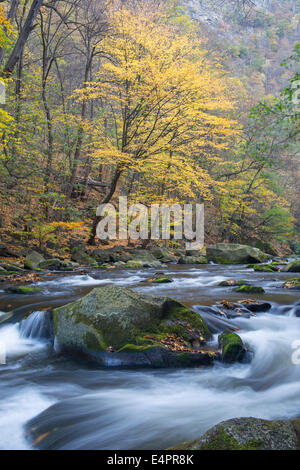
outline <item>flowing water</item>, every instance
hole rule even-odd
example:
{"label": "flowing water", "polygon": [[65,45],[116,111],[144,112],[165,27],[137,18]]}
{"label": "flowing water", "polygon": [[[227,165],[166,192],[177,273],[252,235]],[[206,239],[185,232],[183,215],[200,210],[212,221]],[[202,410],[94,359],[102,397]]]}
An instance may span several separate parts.
{"label": "flowing water", "polygon": [[[296,340],[300,342],[299,291],[289,291],[282,288],[283,281],[296,275],[280,273],[255,273],[243,267],[210,265],[197,267],[170,266],[162,270],[175,279],[172,284],[151,285],[142,282],[152,275],[152,270],[134,271],[116,271],[45,277],[38,285],[44,292],[31,296],[16,296],[0,291],[0,311],[14,310],[10,323],[0,324],[0,347],[6,347],[6,364],[0,365],[0,449],[29,449],[32,444],[25,432],[28,427],[36,431],[37,444],[40,448],[55,449],[163,449],[198,437],[206,430],[220,421],[234,417],[249,416],[271,419],[297,417],[300,413],[300,365],[292,359]],[[49,324],[44,309],[64,304],[82,296],[95,287],[110,283],[133,288],[145,293],[171,296],[197,309],[201,306],[209,306],[222,299],[239,300],[244,297],[229,288],[217,287],[225,279],[245,279],[256,285],[262,285],[267,292],[263,295],[251,296],[272,302],[272,309],[249,319],[235,319],[234,324],[240,328],[240,335],[254,353],[252,363],[229,366],[218,364],[211,368],[146,370],[103,369],[85,361],[57,355],[45,338]],[[23,320],[31,312],[30,318]]]}

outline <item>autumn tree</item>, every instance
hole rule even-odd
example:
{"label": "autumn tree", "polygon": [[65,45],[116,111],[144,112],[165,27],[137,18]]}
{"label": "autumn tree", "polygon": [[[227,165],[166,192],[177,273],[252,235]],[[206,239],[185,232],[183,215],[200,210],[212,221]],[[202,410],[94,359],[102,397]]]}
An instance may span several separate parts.
{"label": "autumn tree", "polygon": [[[176,197],[182,200],[183,196],[208,198],[213,181],[208,172],[201,168],[198,156],[208,155],[209,150],[214,149],[215,153],[227,147],[228,141],[234,133],[234,122],[226,117],[233,107],[223,70],[212,66],[206,57],[203,47],[191,33],[186,36],[181,35],[174,26],[166,23],[164,16],[140,12],[136,15],[128,9],[122,8],[118,10],[112,10],[111,33],[103,41],[101,45],[103,51],[101,68],[95,76],[95,81],[86,84],[85,88],[78,91],[78,98],[83,101],[93,101],[101,103],[100,114],[94,140],[90,150],[94,161],[99,162],[114,168],[109,189],[102,202],[109,203],[122,176],[130,177],[136,173],[149,176],[149,183],[158,200],[154,180],[163,188],[177,193]],[[95,219],[91,242],[94,237],[97,223]]]}

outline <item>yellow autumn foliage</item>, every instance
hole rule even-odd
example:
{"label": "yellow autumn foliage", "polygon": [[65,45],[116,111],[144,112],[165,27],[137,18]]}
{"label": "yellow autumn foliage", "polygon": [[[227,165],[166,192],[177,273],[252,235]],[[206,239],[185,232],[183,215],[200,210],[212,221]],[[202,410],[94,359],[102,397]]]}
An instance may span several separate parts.
{"label": "yellow autumn foliage", "polygon": [[200,162],[210,160],[216,165],[221,151],[226,151],[235,137],[237,124],[231,117],[235,104],[231,89],[230,79],[220,64],[210,61],[200,40],[191,31],[184,35],[180,34],[175,25],[166,24],[161,17],[140,14],[136,15],[128,9],[110,11],[113,17],[112,30],[101,45],[105,56],[94,82],[86,83],[84,87],[76,92],[78,100],[101,101],[102,111],[95,129],[93,141],[89,147],[94,162],[114,167],[122,174],[126,175],[130,172],[140,173],[141,186],[138,190],[157,198],[158,192],[164,190],[165,200],[173,192],[175,199],[188,197],[206,199],[212,198],[210,189],[215,182]]}

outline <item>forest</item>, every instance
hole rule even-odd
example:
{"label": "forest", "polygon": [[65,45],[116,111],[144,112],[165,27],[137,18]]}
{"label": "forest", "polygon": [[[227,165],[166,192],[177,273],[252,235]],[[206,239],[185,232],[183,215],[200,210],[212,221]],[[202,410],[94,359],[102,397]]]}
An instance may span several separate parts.
{"label": "forest", "polygon": [[192,463],[203,466],[203,451],[228,450],[252,451],[271,450],[300,450],[300,294],[300,0],[0,0],[0,450],[97,450],[101,465],[117,464],[142,469],[155,465]]}
{"label": "forest", "polygon": [[297,243],[299,230],[299,158],[298,151],[299,109],[292,104],[300,62],[296,36],[299,32],[300,6],[298,2],[280,1],[272,12],[252,9],[248,2],[220,2],[223,14],[213,29],[190,14],[189,2],[171,1],[56,1],[47,2],[1,1],[1,53],[0,58],[2,82],[6,89],[6,103],[1,106],[0,172],[1,234],[3,240],[13,244],[15,239],[34,245],[55,236],[58,230],[79,233],[91,244],[95,244],[95,210],[100,203],[113,201],[119,195],[126,195],[130,201],[146,204],[204,202],[206,210],[206,237],[208,243],[220,241],[249,244],[262,247],[269,244],[284,250]]}

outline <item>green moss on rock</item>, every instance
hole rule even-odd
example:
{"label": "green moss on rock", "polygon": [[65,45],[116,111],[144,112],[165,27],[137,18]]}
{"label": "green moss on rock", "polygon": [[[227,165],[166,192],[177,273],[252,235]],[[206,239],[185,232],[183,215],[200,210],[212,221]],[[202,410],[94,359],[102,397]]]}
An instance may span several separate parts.
{"label": "green moss on rock", "polygon": [[226,331],[220,335],[218,339],[219,345],[222,351],[222,360],[227,363],[232,363],[239,360],[242,360],[245,352],[245,348],[241,339],[236,333],[230,331]]}
{"label": "green moss on rock", "polygon": [[296,430],[293,422],[285,421],[270,421],[253,418],[237,418],[220,423],[209,430],[201,437],[192,441],[184,443],[172,448],[172,450],[296,450],[298,445]]}
{"label": "green moss on rock", "polygon": [[171,278],[167,277],[160,277],[162,278],[157,278],[152,280],[152,283],[158,283],[156,284],[167,283],[171,283],[174,281]]}
{"label": "green moss on rock", "polygon": [[262,287],[258,286],[256,286],[242,285],[236,289],[236,292],[243,293],[251,293],[256,294],[261,293],[265,293],[265,291]]}
{"label": "green moss on rock", "polygon": [[191,341],[198,337],[200,342],[211,338],[211,333],[200,315],[175,300],[165,297],[148,296],[129,289],[112,286],[108,286],[92,290],[86,297],[54,310],[53,320],[57,344],[63,348],[80,351],[87,353],[105,351],[110,347],[119,353],[147,351],[151,348],[166,348],[160,341],[172,333],[182,337],[191,348]]}
{"label": "green moss on rock", "polygon": [[24,286],[15,286],[8,288],[8,291],[12,293],[23,295],[37,294],[38,293],[42,292],[43,289],[39,288],[30,287]]}
{"label": "green moss on rock", "polygon": [[291,289],[299,290],[300,288],[300,278],[292,278],[294,279],[290,279],[284,284],[284,288]]}

